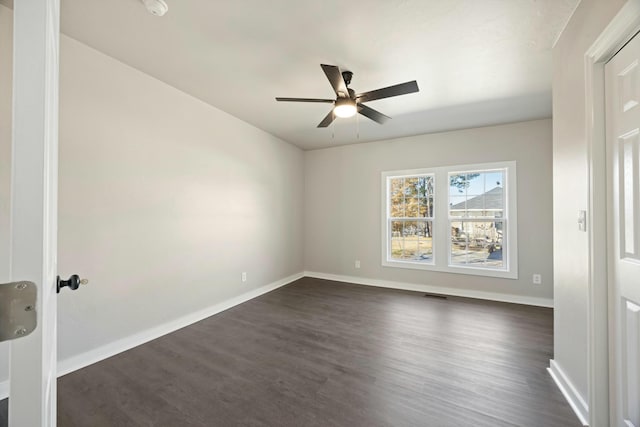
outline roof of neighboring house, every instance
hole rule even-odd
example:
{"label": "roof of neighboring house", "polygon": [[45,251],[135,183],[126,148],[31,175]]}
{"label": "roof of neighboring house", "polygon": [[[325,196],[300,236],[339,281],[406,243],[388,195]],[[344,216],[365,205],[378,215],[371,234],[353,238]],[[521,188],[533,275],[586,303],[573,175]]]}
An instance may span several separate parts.
{"label": "roof of neighboring house", "polygon": [[503,195],[503,187],[496,187],[483,194],[469,199],[465,202],[461,202],[454,205],[450,206],[450,210],[498,210],[504,208]]}

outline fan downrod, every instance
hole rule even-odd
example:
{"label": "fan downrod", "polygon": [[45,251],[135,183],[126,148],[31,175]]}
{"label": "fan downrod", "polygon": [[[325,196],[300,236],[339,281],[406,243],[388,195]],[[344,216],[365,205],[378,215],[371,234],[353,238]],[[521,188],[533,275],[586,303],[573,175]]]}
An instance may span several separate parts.
{"label": "fan downrod", "polygon": [[351,83],[351,80],[353,76],[353,72],[349,71],[342,71],[342,75],[345,83],[347,86]]}

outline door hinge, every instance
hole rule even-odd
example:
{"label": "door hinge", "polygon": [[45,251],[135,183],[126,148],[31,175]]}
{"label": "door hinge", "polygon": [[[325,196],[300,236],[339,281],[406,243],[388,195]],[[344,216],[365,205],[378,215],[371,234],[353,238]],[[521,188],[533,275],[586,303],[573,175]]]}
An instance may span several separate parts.
{"label": "door hinge", "polygon": [[0,341],[8,341],[23,337],[28,335],[36,329],[37,323],[36,301],[37,297],[37,287],[34,282],[24,281],[18,281],[9,283],[0,284]]}

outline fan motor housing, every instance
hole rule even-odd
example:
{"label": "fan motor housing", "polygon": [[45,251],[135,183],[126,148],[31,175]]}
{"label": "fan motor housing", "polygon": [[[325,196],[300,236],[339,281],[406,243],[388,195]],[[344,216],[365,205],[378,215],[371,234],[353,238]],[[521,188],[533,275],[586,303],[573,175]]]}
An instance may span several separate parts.
{"label": "fan motor housing", "polygon": [[342,74],[345,84],[348,86],[351,82],[353,76],[353,72],[349,71],[342,71],[341,75]]}

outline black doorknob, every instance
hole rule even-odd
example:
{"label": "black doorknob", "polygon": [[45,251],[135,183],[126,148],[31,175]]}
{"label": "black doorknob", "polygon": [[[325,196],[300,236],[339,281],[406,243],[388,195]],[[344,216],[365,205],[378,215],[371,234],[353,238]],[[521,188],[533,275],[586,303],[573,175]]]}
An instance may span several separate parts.
{"label": "black doorknob", "polygon": [[81,284],[87,284],[89,280],[85,279],[81,279],[79,275],[74,274],[67,280],[61,280],[59,275],[57,278],[57,293],[59,293],[62,287],[68,287],[72,290],[77,290]]}

